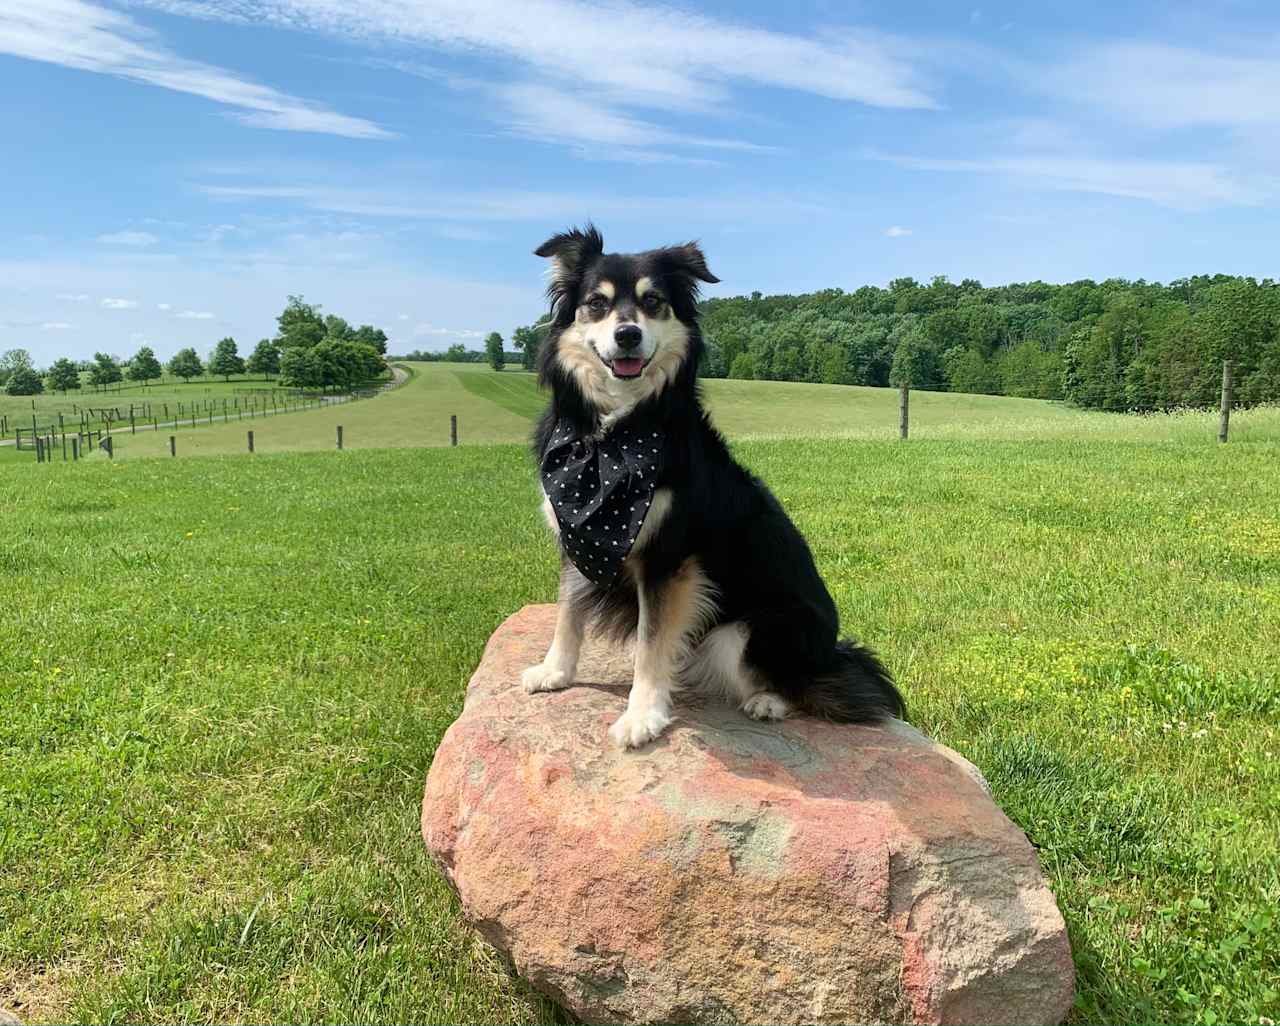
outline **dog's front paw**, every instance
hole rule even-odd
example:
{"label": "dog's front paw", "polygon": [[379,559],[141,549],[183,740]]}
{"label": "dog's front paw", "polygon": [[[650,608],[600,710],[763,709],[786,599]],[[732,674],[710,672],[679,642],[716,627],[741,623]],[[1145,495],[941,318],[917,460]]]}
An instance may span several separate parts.
{"label": "dog's front paw", "polygon": [[754,694],[743,704],[742,709],[747,716],[760,721],[774,721],[784,719],[791,711],[792,707],[787,701],[777,694],[765,691]]}
{"label": "dog's front paw", "polygon": [[652,707],[644,709],[628,709],[612,726],[609,731],[609,736],[613,743],[623,748],[638,748],[657,738],[673,720],[670,713],[662,707]]}
{"label": "dog's front paw", "polygon": [[522,683],[525,691],[531,694],[536,693],[560,690],[568,687],[572,682],[571,675],[555,667],[544,664],[539,664],[527,668],[522,675]]}

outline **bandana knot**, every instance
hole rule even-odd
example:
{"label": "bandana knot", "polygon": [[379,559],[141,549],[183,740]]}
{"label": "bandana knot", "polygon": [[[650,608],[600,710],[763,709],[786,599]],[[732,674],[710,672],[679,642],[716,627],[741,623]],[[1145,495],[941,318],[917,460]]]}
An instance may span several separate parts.
{"label": "bandana knot", "polygon": [[663,447],[663,434],[657,426],[628,417],[601,436],[580,434],[566,418],[557,422],[541,459],[541,485],[557,517],[563,551],[587,580],[602,586],[614,582],[640,531],[655,492]]}

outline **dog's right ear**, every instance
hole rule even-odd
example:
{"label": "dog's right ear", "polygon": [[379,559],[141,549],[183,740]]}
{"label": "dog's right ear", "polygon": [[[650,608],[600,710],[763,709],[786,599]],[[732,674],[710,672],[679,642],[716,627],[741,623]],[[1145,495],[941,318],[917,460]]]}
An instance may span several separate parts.
{"label": "dog's right ear", "polygon": [[535,255],[552,260],[551,276],[547,291],[554,306],[574,292],[586,266],[603,254],[603,240],[601,234],[589,221],[583,229],[575,228],[553,236],[535,250]]}

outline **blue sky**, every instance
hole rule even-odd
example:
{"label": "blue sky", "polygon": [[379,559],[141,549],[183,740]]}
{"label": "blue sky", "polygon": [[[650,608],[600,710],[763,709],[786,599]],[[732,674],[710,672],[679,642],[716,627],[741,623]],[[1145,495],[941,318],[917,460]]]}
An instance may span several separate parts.
{"label": "blue sky", "polygon": [[270,333],[288,293],[299,293],[350,320],[384,326],[397,349],[438,348],[531,321],[541,310],[542,268],[530,251],[554,230],[593,217],[611,249],[630,250],[699,237],[722,284],[710,293],[794,292],[939,275],[995,282],[1120,276],[1161,280],[1212,271],[1275,277],[1280,229],[1280,13],[1273,4],[1069,4],[740,3],[715,6],[479,0],[23,0],[0,9],[0,237],[0,349],[23,345],[41,362],[102,349],[125,356],[148,343],[164,358],[185,344],[206,351],[227,333],[247,347]]}

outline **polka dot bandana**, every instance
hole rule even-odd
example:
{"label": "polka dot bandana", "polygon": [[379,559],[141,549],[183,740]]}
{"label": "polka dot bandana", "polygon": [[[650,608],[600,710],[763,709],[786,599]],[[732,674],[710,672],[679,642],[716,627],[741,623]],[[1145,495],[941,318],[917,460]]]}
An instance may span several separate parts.
{"label": "polka dot bandana", "polygon": [[663,445],[662,432],[654,425],[630,418],[615,426],[602,437],[578,435],[568,421],[562,420],[556,424],[541,461],[542,487],[553,507],[559,525],[562,548],[585,578],[599,585],[612,584],[637,537],[654,496]]}

